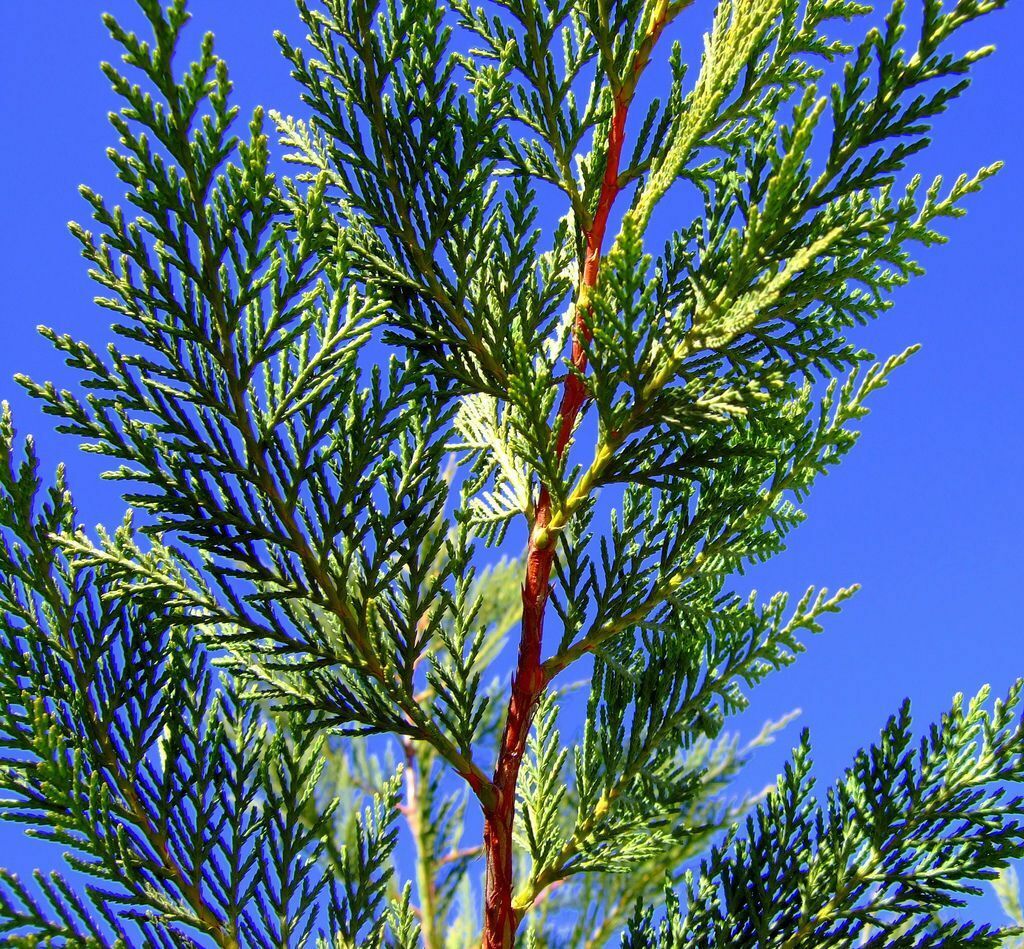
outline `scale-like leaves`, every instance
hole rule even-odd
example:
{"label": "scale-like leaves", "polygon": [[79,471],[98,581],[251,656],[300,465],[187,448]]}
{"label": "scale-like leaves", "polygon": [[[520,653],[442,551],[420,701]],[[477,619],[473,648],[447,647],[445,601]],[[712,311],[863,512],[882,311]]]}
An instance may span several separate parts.
{"label": "scale-like leaves", "polygon": [[[125,65],[102,67],[122,107],[110,117],[119,143],[108,152],[125,194],[119,205],[83,187],[93,224],[73,226],[117,338],[106,350],[46,328],[83,391],[20,380],[86,449],[107,456],[130,510],[118,530],[82,531],[62,480],[43,493],[32,452],[17,461],[8,420],[0,434],[0,689],[6,697],[3,813],[66,847],[75,876],[0,880],[0,927],[13,944],[460,947],[480,944],[479,898],[484,898],[486,944],[509,946],[521,921],[524,945],[607,945],[640,902],[627,945],[980,944],[994,935],[934,914],[1023,850],[1016,801],[1000,785],[1020,778],[1020,729],[1008,719],[1020,690],[991,713],[958,704],[914,756],[903,712],[818,809],[810,795],[807,746],[740,833],[751,798],[727,796],[747,752],[717,735],[765,675],[792,662],[855,588],[767,600],[732,593],[732,576],[781,552],[814,483],[852,448],[869,399],[914,349],[877,364],[849,333],[883,313],[894,289],[921,271],[916,255],[999,167],[928,185],[905,171],[988,47],[962,52],[962,28],[1002,6],[1003,0],[925,0],[913,41],[904,0],[848,43],[871,9],[853,0],[721,0],[710,10],[702,56],[686,66],[702,10],[685,0],[452,0],[298,0],[305,38],[277,38],[300,89],[303,115],[272,114],[278,157],[259,108],[241,130],[226,67],[208,35],[185,63],[185,1],[139,0],[149,39],[104,19]],[[482,846],[466,834],[479,804],[486,827]],[[696,877],[684,875],[722,832]]]}
{"label": "scale-like leaves", "polygon": [[986,708],[987,688],[967,702],[957,695],[952,707],[915,747],[908,703],[885,725],[878,743],[861,752],[820,806],[813,797],[808,736],[804,735],[775,790],[746,821],[743,833],[714,848],[699,872],[687,881],[687,905],[671,904],[667,920],[656,928],[647,920],[637,920],[622,945],[680,949],[705,945],[766,946],[1000,945],[998,930],[934,916],[941,910],[964,906],[963,896],[980,893],[975,881],[989,879],[1021,845],[1024,800],[1003,786],[1024,778],[1024,725],[1019,717],[1023,682],[1017,681],[1006,697]]}
{"label": "scale-like leaves", "polygon": [[[212,671],[209,656],[159,589],[124,597],[102,566],[88,566],[62,554],[55,534],[73,528],[75,511],[62,477],[45,492],[30,443],[19,461],[8,415],[0,435],[0,602],[1,691],[7,711],[3,726],[3,815],[31,826],[33,835],[64,845],[70,869],[99,881],[81,890],[76,878],[36,876],[37,892],[5,874],[0,923],[12,941],[67,940],[67,945],[172,945],[204,938],[222,946],[303,946],[328,925],[323,916],[322,892],[337,885],[321,863],[333,806],[324,807],[312,825],[301,820],[301,810],[319,783],[322,740],[287,741],[284,733],[270,734],[255,708]],[[342,842],[343,866],[360,868],[361,888],[349,890],[330,919],[333,930],[373,932],[383,925],[381,898],[394,841],[394,785],[383,793],[368,832],[357,822],[354,850]]]}

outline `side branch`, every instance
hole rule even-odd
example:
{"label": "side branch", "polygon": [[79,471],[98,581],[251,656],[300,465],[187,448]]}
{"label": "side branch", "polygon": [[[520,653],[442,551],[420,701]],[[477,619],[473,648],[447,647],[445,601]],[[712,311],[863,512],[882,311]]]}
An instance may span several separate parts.
{"label": "side branch", "polygon": [[[217,358],[227,378],[233,419],[243,442],[247,459],[258,484],[285,530],[288,547],[298,558],[311,582],[322,592],[326,606],[341,622],[353,650],[343,661],[381,684],[418,729],[420,737],[434,747],[467,782],[479,799],[486,804],[492,797],[489,779],[470,757],[462,753],[419,706],[378,655],[370,637],[330,571],[313,548],[298,522],[293,509],[279,488],[263,440],[254,421],[249,403],[249,382],[239,365],[238,353],[231,345],[231,321],[218,276],[219,265],[213,236],[208,221],[204,187],[197,172],[187,138],[182,131],[180,158],[187,180],[204,288],[210,303],[216,328]],[[179,102],[173,97],[170,106],[180,129],[187,127]]]}
{"label": "side branch", "polygon": [[423,949],[440,949],[441,944],[437,926],[435,866],[428,830],[424,825],[424,819],[429,820],[429,809],[424,806],[424,798],[421,787],[430,765],[423,768],[414,741],[406,736],[402,741],[405,760],[404,777],[406,802],[400,808],[406,818],[413,841],[416,857],[416,882],[420,902],[419,913]]}

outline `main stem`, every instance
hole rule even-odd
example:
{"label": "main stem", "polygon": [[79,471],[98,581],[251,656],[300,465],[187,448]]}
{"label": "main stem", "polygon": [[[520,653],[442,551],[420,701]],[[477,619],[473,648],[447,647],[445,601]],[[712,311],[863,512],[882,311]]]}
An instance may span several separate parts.
{"label": "main stem", "polygon": [[[522,626],[517,666],[513,674],[510,699],[493,779],[493,794],[484,807],[484,845],[486,868],[483,949],[512,949],[521,913],[513,907],[513,833],[517,780],[533,717],[547,681],[541,658],[544,619],[557,540],[548,529],[552,514],[552,502],[548,485],[541,485],[528,547],[526,575],[522,589]],[[562,459],[586,397],[585,375],[587,364],[585,344],[592,339],[590,299],[599,277],[603,245],[613,204],[620,190],[620,167],[628,110],[640,76],[649,63],[652,50],[667,25],[692,0],[653,0],[652,14],[626,76],[613,78],[613,109],[603,176],[596,210],[585,231],[585,255],[576,302],[576,319],[571,358],[573,370],[567,374],[557,415],[557,456]]]}
{"label": "main stem", "polygon": [[[541,661],[543,624],[556,543],[547,530],[553,508],[548,485],[541,485],[527,555],[526,575],[522,589],[522,627],[517,666],[514,673],[506,719],[493,780],[495,796],[493,805],[485,810],[484,845],[486,860],[486,880],[483,949],[512,949],[519,918],[512,905],[513,883],[513,832],[517,778],[535,710],[546,683]],[[609,136],[607,158],[597,210],[586,234],[585,260],[577,302],[577,316],[571,357],[573,369],[565,379],[557,420],[557,454],[562,458],[586,397],[586,388],[583,378],[588,363],[584,343],[592,337],[587,324],[589,294],[598,280],[603,242],[612,206],[619,190],[619,170],[629,98],[617,96]]]}

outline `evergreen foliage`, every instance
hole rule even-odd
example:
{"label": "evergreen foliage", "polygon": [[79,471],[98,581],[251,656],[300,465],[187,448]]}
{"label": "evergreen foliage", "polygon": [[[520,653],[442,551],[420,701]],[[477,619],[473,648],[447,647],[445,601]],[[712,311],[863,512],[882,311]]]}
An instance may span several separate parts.
{"label": "evergreen foliage", "polygon": [[[963,53],[958,31],[1004,0],[927,0],[909,16],[899,0],[880,19],[855,0],[720,0],[710,17],[699,60],[685,65],[702,28],[688,0],[450,0],[297,0],[306,37],[277,37],[301,92],[305,118],[256,112],[242,125],[211,35],[194,52],[184,1],[138,0],[148,37],[105,19],[124,64],[102,66],[123,106],[111,116],[123,207],[83,187],[93,224],[72,226],[118,338],[106,351],[43,327],[80,381],[77,392],[19,378],[71,438],[108,459],[129,511],[113,532],[82,530],[62,471],[50,482],[5,413],[0,428],[0,689],[5,699],[2,815],[65,847],[73,875],[1,880],[0,927],[10,945],[530,947],[995,945],[1012,934],[950,913],[1024,851],[1022,683],[1000,700],[962,699],[916,744],[905,705],[820,802],[813,797],[807,735],[771,791],[738,799],[731,783],[783,719],[742,747],[723,728],[767,674],[789,664],[857,588],[758,598],[733,591],[736,574],[782,551],[812,484],[850,451],[871,399],[914,349],[878,362],[848,336],[890,306],[890,292],[921,270],[914,256],[998,169],[996,164],[947,184],[904,174],[988,47]],[[650,97],[643,74],[656,56],[670,63],[671,85]],[[651,234],[663,212],[675,223],[660,249]],[[1023,927],[1012,882],[999,890]]]}

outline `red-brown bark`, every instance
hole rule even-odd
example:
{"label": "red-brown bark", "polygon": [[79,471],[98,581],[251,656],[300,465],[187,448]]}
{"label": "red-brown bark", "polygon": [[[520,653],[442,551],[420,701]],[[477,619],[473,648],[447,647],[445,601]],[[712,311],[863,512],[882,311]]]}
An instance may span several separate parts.
{"label": "red-brown bark", "polygon": [[[484,841],[486,868],[483,949],[512,949],[520,916],[513,906],[513,834],[517,780],[533,717],[546,684],[541,662],[544,617],[557,542],[547,533],[553,507],[548,485],[541,485],[527,555],[526,575],[522,589],[522,624],[517,665],[513,675],[509,704],[493,780],[493,805],[485,808]],[[669,6],[663,0],[638,52],[628,79],[616,92],[607,146],[606,160],[597,207],[585,234],[585,258],[581,276],[571,360],[573,369],[565,378],[557,419],[556,451],[562,458],[588,393],[583,379],[587,365],[586,345],[590,340],[588,294],[597,284],[608,223],[620,186],[620,167],[628,111],[637,80],[649,60],[651,49],[668,22]]]}
{"label": "red-brown bark", "polygon": [[[518,659],[512,682],[511,695],[494,777],[495,805],[485,813],[484,842],[487,865],[483,946],[487,949],[511,949],[519,920],[513,908],[512,843],[517,778],[533,717],[545,684],[541,663],[544,617],[555,550],[554,538],[545,538],[551,514],[551,495],[546,485],[540,487],[534,525],[528,548],[526,575],[522,590],[523,617]],[[591,288],[596,284],[600,266],[602,247],[611,209],[619,189],[619,170],[628,102],[617,103],[609,137],[607,162],[597,209],[586,237],[586,258],[580,286]],[[577,312],[577,322],[571,357],[574,370],[566,378],[557,417],[557,453],[562,457],[587,395],[583,376],[588,361],[583,341],[591,339],[584,306]]]}

